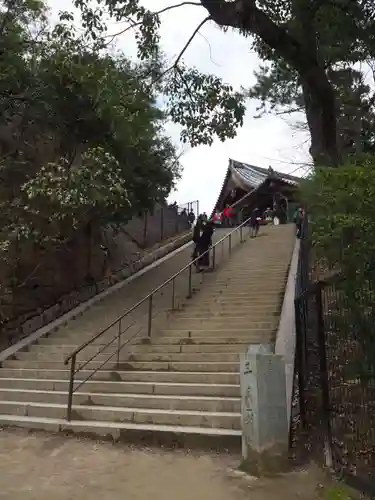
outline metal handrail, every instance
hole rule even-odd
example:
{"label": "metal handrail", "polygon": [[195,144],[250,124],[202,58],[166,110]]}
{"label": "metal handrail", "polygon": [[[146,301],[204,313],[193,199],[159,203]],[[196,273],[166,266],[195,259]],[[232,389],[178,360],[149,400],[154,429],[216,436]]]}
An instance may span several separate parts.
{"label": "metal handrail", "polygon": [[[153,305],[152,300],[154,295],[156,294],[163,288],[172,282],[172,310],[174,309],[175,293],[174,280],[188,269],[189,274],[188,279],[188,294],[187,298],[191,298],[193,293],[192,284],[192,268],[196,265],[203,255],[208,254],[212,250],[212,270],[214,270],[216,265],[216,248],[226,240],[229,240],[229,254],[231,253],[232,245],[232,235],[240,230],[240,242],[243,243],[243,228],[247,225],[251,218],[249,217],[232,231],[219,240],[206,251],[190,262],[140,300],[104,329],[99,332],[90,339],[82,344],[68,355],[64,361],[65,366],[70,363],[70,372],[67,413],[67,420],[71,421],[73,397],[74,392],[86,382],[111,359],[115,356],[116,351],[112,352],[106,360],[75,387],[75,375],[85,367],[98,355],[117,340],[117,361],[119,364],[119,355],[121,350],[142,330],[142,326],[131,336],[126,339],[121,345],[121,336],[136,324],[136,320],[132,323],[122,332],[121,325],[123,319],[147,301],[149,302],[148,310],[147,335],[150,339],[152,328],[152,309]],[[118,324],[118,331],[116,335],[102,347],[92,356],[76,369],[77,359],[77,355],[117,324]]]}

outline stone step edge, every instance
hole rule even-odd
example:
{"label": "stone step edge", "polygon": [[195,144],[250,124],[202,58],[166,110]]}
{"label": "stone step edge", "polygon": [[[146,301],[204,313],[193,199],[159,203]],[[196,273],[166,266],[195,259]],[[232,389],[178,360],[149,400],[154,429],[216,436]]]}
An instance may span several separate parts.
{"label": "stone step edge", "polygon": [[[149,399],[162,400],[177,399],[182,401],[193,400],[204,402],[226,401],[235,402],[240,400],[240,397],[226,396],[204,396],[182,395],[172,394],[164,395],[149,393],[121,393],[109,392],[105,393],[101,392],[90,392],[78,391],[73,393],[76,395],[91,397],[116,397],[120,398]],[[53,394],[60,395],[68,397],[68,391],[52,390],[46,390],[15,388],[0,388],[0,393],[16,393],[31,394],[46,394],[46,396]],[[97,406],[95,405],[87,405],[90,406]]]}
{"label": "stone step edge", "polygon": [[[161,335],[156,334],[150,338],[151,344],[154,341],[161,341],[165,338],[169,338],[174,337],[173,332],[186,332],[187,336],[191,336],[187,334],[197,333],[201,334],[203,332],[216,332],[229,331],[233,334],[239,334],[243,335],[244,333],[248,334],[254,332],[264,332],[264,329],[269,328],[275,327],[276,321],[255,321],[255,323],[264,325],[261,327],[257,327],[253,328],[249,327],[233,328],[231,326],[220,328],[215,327],[213,328],[206,328],[204,329],[192,327],[180,328],[174,328],[170,329],[166,328],[161,332],[169,335]],[[60,335],[62,336],[54,336],[53,338],[63,341],[66,340],[71,340],[71,337]],[[139,342],[145,341],[143,340],[149,338],[144,336],[142,337],[134,338]],[[102,344],[98,343],[91,343],[94,345],[104,345],[106,342]],[[112,338],[117,338],[114,334],[109,337]]]}
{"label": "stone step edge", "polygon": [[[199,387],[209,388],[213,386],[223,388],[240,388],[239,384],[196,383],[182,382],[153,382],[125,381],[121,380],[117,381],[92,379],[85,382],[85,385],[88,384],[112,385],[137,386],[145,386],[180,387],[190,387],[194,388]],[[62,383],[68,385],[69,379],[20,378],[2,377],[0,375],[0,380],[10,382],[12,381],[23,382]],[[0,388],[0,391],[4,390],[27,391],[27,389]],[[46,390],[30,390],[36,392],[49,392],[53,393],[60,392],[54,390],[50,391]],[[75,380],[76,384],[83,382],[85,379],[79,379]],[[157,396],[157,394],[149,393],[139,394],[143,396],[147,394],[148,396],[153,395]],[[83,394],[78,389],[74,394]],[[106,395],[111,393],[99,393]],[[125,393],[131,395],[134,393]],[[124,392],[119,394],[125,394]],[[191,395],[185,397],[190,397]]]}
{"label": "stone step edge", "polygon": [[[177,414],[183,416],[193,416],[216,417],[241,417],[241,412],[219,412],[203,411],[181,410],[169,410],[154,408],[138,408],[94,405],[74,405],[73,403],[72,408],[74,411],[87,410],[121,412],[141,413],[166,415],[169,414]],[[49,403],[45,403],[25,401],[0,400],[0,409],[1,405],[43,408],[50,409],[66,409],[68,404]]]}
{"label": "stone step edge", "polygon": [[7,415],[0,414],[0,424],[11,426],[18,425],[22,427],[26,424],[39,424],[48,426],[48,430],[62,432],[81,428],[82,430],[95,429],[113,429],[114,431],[129,430],[157,432],[179,434],[192,434],[219,437],[219,436],[242,437],[242,431],[238,430],[221,428],[197,427],[151,424],[141,424],[100,421],[89,421],[73,420],[69,422],[65,420],[61,419]]}
{"label": "stone step edge", "polygon": [[[53,351],[65,351],[69,352],[75,349],[80,346],[77,344],[36,344],[34,350],[24,351],[31,353],[39,350],[44,351],[52,350]],[[137,344],[129,344],[129,347],[144,348],[161,348],[168,349],[172,346],[173,347],[182,347],[197,346],[192,343],[180,342],[175,344],[167,343],[148,343],[144,342]],[[200,343],[197,345],[201,346],[213,348],[219,346],[221,347],[230,345],[237,346],[242,349],[242,346],[247,345],[242,343],[230,343],[227,341],[228,337],[223,337],[226,341],[222,342],[210,343]],[[98,350],[106,344],[91,344],[90,348]],[[111,351],[103,349],[102,352],[109,355],[118,351],[114,349]],[[248,342],[250,346],[253,342]],[[175,337],[178,339],[180,337]]]}
{"label": "stone step edge", "polygon": [[[150,376],[156,372],[152,370],[100,370],[101,374],[126,373],[127,374],[146,374],[151,375]],[[239,372],[229,372],[217,371],[213,372],[197,371],[188,371],[184,372],[182,371],[177,373],[182,374],[189,375],[191,374],[206,375],[209,373],[214,373],[220,375],[239,375]],[[37,371],[44,372],[51,372],[49,371],[65,373],[69,370],[56,368],[56,369],[41,368]],[[5,368],[6,371],[12,371],[19,372],[20,370],[25,371],[35,372],[35,369],[31,368]],[[92,370],[82,370],[79,372],[87,374],[92,373]],[[159,373],[174,373],[173,371],[167,372],[168,371],[163,371]],[[2,370],[0,370],[0,379],[2,379],[2,374]],[[101,381],[98,379],[94,379],[93,377],[92,381]],[[40,378],[36,380],[47,380]],[[8,376],[3,378],[9,378]],[[159,383],[157,382],[151,382],[154,383]]]}
{"label": "stone step edge", "polygon": [[[129,360],[121,362],[132,366],[133,369],[137,366],[147,364],[163,364],[163,368],[155,370],[148,370],[146,371],[175,373],[174,372],[183,373],[189,373],[189,370],[179,370],[170,365],[180,366],[184,364],[195,365],[199,365],[204,364],[213,367],[216,365],[222,365],[227,366],[238,365],[239,361],[178,361],[168,360],[170,361],[144,360]],[[51,365],[44,369],[54,370],[53,366],[64,366],[63,361],[59,362],[57,361],[23,360],[17,360],[19,359],[10,361],[13,365],[3,367],[6,369],[14,368],[14,363],[17,363],[16,368],[21,369],[25,368],[37,370],[43,369],[43,366],[34,366],[29,364],[47,365]],[[90,371],[94,370],[97,363],[101,363],[101,361],[96,361],[94,360],[84,366],[92,367]],[[212,370],[207,370],[206,373],[217,373],[216,369]],[[24,368],[17,365],[24,364]],[[80,368],[78,372],[83,372]],[[128,371],[137,371],[136,369]],[[112,372],[117,370],[114,368]]]}

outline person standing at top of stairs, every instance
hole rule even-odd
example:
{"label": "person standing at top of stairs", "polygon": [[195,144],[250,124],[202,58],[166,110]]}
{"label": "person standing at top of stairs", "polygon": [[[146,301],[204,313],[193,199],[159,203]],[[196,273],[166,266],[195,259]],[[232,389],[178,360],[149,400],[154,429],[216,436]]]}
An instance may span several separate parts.
{"label": "person standing at top of stairs", "polygon": [[250,224],[251,228],[251,237],[256,237],[258,234],[260,226],[260,212],[259,208],[255,208],[251,214]]}
{"label": "person standing at top of stairs", "polygon": [[223,211],[224,223],[225,227],[232,227],[234,222],[234,210],[231,206],[227,205],[224,209]]}
{"label": "person standing at top of stairs", "polygon": [[202,268],[208,268],[210,265],[209,253],[209,249],[212,245],[212,238],[214,230],[212,221],[208,221],[203,227],[201,236],[200,236],[198,244],[198,249],[200,257],[199,262],[199,269],[202,270]]}
{"label": "person standing at top of stairs", "polygon": [[[202,223],[200,218],[198,218],[196,223],[193,227],[193,234],[192,239],[194,246],[193,252],[192,255],[192,260],[194,261],[199,255],[199,242],[201,235],[202,227]],[[196,262],[195,266],[198,271],[199,266],[198,262]]]}

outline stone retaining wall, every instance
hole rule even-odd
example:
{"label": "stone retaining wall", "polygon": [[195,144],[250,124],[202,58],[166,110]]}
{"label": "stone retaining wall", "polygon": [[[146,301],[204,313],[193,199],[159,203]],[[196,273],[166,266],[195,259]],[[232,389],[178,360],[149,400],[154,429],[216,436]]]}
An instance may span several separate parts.
{"label": "stone retaining wall", "polygon": [[89,285],[65,295],[54,305],[42,311],[38,311],[30,318],[25,321],[20,318],[17,324],[6,325],[2,327],[0,343],[0,350],[3,350],[28,336],[89,299],[118,282],[126,279],[137,272],[170,253],[185,244],[191,240],[191,231],[188,232],[173,239],[169,242],[157,248],[151,250],[138,260],[132,263],[112,274],[111,278]]}

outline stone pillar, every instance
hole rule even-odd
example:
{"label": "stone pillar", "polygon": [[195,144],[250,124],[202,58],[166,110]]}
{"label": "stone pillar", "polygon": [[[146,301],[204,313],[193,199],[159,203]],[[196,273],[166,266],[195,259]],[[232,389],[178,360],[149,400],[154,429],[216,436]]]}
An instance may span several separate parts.
{"label": "stone pillar", "polygon": [[267,345],[250,346],[246,354],[241,355],[240,368],[242,427],[242,464],[241,468],[252,475],[259,476],[274,474],[288,470],[289,427],[287,420],[285,364],[281,356],[273,354],[271,346]]}

